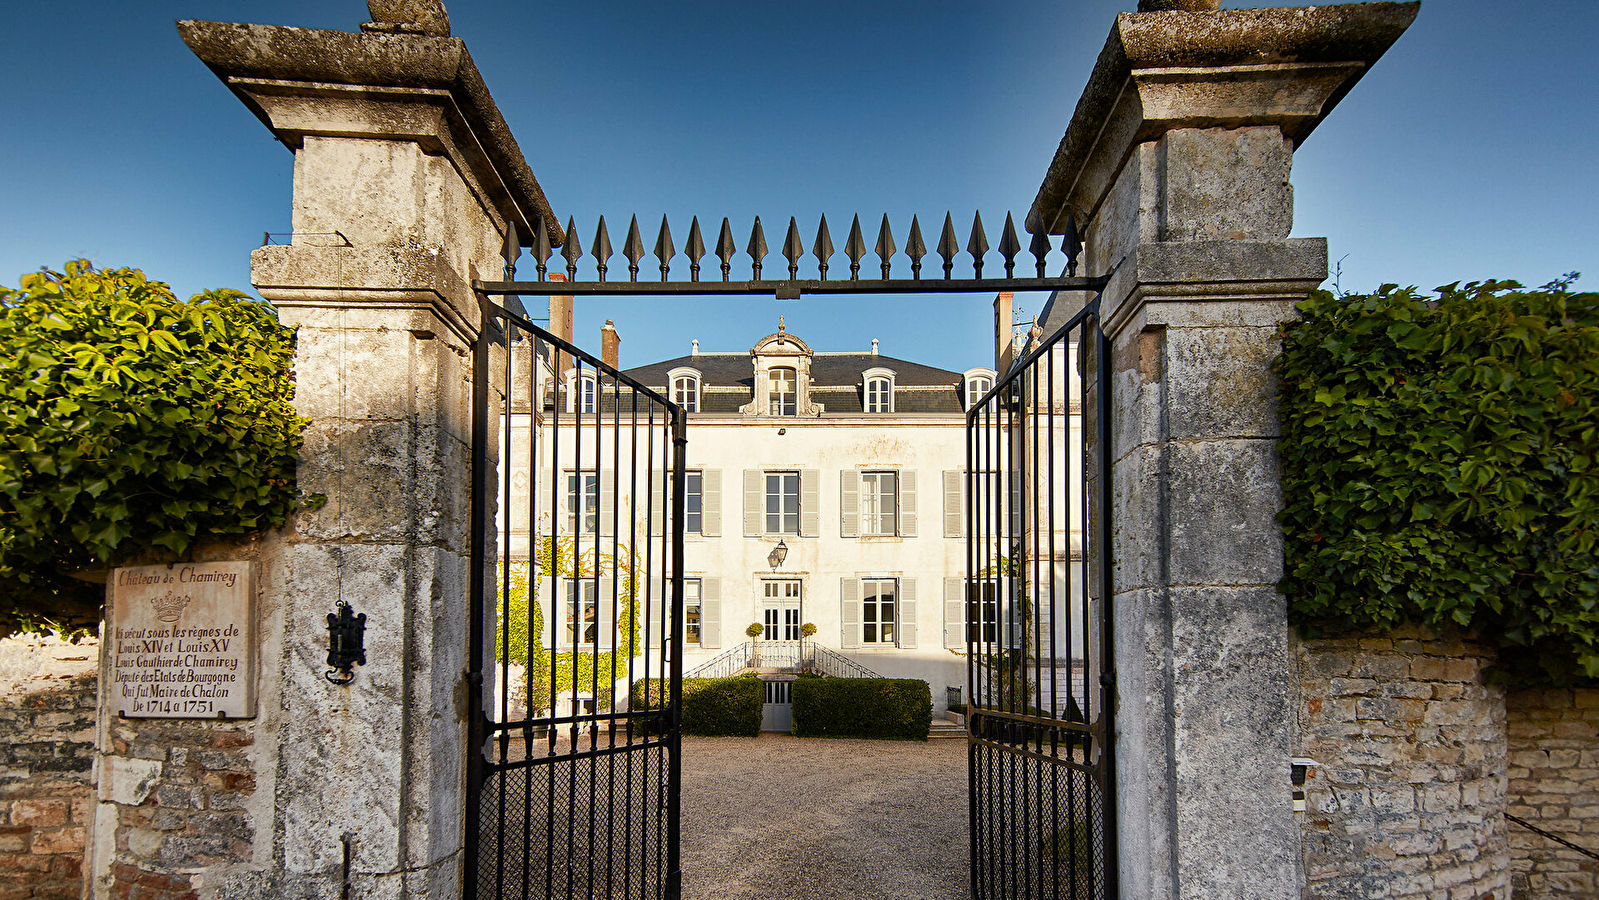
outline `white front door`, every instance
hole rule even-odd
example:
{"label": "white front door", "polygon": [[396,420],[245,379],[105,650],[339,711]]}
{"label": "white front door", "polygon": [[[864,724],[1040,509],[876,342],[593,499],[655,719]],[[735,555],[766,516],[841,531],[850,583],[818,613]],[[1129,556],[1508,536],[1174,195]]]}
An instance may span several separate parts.
{"label": "white front door", "polygon": [[798,641],[801,637],[802,582],[798,580],[774,580],[763,580],[762,621],[764,628],[762,639],[768,641]]}

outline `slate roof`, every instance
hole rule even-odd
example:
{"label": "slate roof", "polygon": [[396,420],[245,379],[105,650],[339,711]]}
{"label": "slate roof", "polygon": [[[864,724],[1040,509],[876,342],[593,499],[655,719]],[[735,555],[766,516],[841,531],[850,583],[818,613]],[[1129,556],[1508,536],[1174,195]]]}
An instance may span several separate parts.
{"label": "slate roof", "polygon": [[[862,386],[866,369],[887,368],[895,373],[894,409],[896,413],[960,412],[963,374],[892,357],[865,353],[817,353],[810,358],[811,398],[825,407],[824,415],[863,413]],[[701,413],[735,413],[753,397],[753,362],[749,352],[739,353],[711,353],[679,357],[625,370],[625,374],[668,395],[667,372],[680,367],[694,368],[701,373]],[[738,388],[737,393],[716,389]]]}

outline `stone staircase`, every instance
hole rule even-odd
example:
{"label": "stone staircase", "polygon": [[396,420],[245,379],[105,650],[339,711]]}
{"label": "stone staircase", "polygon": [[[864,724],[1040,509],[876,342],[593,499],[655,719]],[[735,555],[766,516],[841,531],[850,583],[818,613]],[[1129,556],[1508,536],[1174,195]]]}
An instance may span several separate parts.
{"label": "stone staircase", "polygon": [[929,739],[964,739],[967,735],[963,717],[957,714],[945,713],[940,714],[935,713],[928,735]]}

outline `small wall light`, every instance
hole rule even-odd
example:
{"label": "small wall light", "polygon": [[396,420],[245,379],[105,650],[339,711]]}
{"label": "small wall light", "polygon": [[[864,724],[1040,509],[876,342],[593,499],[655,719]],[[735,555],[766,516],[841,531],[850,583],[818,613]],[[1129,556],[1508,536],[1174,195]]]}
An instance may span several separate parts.
{"label": "small wall light", "polygon": [[329,636],[328,669],[324,675],[331,683],[343,685],[353,681],[353,665],[366,665],[364,646],[364,632],[367,615],[363,614],[356,615],[347,601],[339,600],[336,606],[336,613],[327,614]]}
{"label": "small wall light", "polygon": [[788,550],[785,542],[781,538],[778,544],[769,554],[768,561],[770,566],[775,569],[782,566],[787,556]]}

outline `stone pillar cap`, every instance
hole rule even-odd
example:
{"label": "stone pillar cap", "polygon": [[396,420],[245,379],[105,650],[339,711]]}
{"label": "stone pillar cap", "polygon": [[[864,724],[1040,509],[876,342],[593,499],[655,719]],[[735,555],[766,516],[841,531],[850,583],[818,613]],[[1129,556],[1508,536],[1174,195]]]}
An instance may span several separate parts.
{"label": "stone pillar cap", "polygon": [[1137,75],[1160,69],[1171,78],[1191,82],[1204,79],[1203,69],[1251,71],[1256,79],[1270,69],[1326,68],[1322,76],[1330,92],[1312,109],[1281,110],[1240,108],[1190,119],[1144,116],[1134,131],[1113,137],[1138,142],[1152,140],[1171,128],[1278,124],[1292,141],[1301,142],[1410,25],[1419,11],[1420,2],[1382,2],[1316,7],[1220,10],[1177,10],[1119,14],[1027,217],[1027,230],[1064,234],[1069,206],[1085,213],[1085,198],[1078,197],[1078,177],[1095,153],[1125,154],[1126,147],[1101,147],[1107,137],[1107,124]]}
{"label": "stone pillar cap", "polygon": [[[266,113],[237,81],[266,80],[294,83],[446,90],[458,107],[497,177],[483,179],[486,184],[502,183],[508,195],[499,200],[510,204],[505,214],[515,220],[522,245],[531,247],[534,222],[542,215],[552,246],[564,243],[563,229],[461,39],[410,33],[355,33],[265,25],[186,20],[176,23],[184,43],[271,129],[273,125]],[[279,137],[293,149],[298,138]]]}

